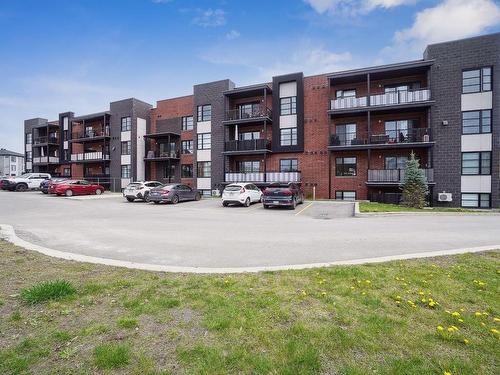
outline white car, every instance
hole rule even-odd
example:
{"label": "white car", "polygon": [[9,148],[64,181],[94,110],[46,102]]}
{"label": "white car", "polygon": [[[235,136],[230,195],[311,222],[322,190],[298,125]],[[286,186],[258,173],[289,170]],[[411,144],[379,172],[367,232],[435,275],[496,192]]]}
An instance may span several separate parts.
{"label": "white car", "polygon": [[222,194],[222,203],[225,208],[230,204],[241,204],[246,207],[250,206],[250,204],[262,201],[263,192],[257,186],[252,183],[234,183],[227,185]]}
{"label": "white car", "polygon": [[40,183],[46,180],[51,179],[51,175],[47,173],[26,173],[20,176],[12,178],[9,178],[7,183],[3,186],[6,190],[17,191],[24,191],[32,189],[39,189]]}
{"label": "white car", "polygon": [[137,199],[139,199],[148,202],[149,200],[149,196],[151,189],[162,186],[164,185],[160,182],[156,181],[143,181],[139,182],[133,182],[128,185],[123,191],[123,195],[127,200],[128,202],[132,202]]}

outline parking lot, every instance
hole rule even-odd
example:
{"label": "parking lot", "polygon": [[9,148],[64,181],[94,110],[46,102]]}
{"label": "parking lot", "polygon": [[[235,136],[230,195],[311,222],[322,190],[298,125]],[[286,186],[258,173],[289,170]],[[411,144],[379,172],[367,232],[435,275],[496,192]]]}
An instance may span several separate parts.
{"label": "parking lot", "polygon": [[245,268],[323,263],[350,260],[500,244],[499,215],[449,215],[423,216],[413,215],[353,218],[353,204],[346,202],[306,202],[295,210],[279,209],[264,210],[260,203],[248,207],[222,207],[220,199],[210,198],[195,202],[156,205],[140,202],[128,203],[118,194],[67,198],[43,195],[39,192],[20,193],[0,191],[0,224],[11,224],[20,238],[45,247],[77,254],[140,263],[180,267],[223,268]]}

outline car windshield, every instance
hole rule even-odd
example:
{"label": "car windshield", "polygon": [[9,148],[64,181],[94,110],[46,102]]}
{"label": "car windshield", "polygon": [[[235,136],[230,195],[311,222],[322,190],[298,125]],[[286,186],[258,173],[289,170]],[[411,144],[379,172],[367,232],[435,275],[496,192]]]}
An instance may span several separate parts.
{"label": "car windshield", "polygon": [[28,173],[29,174],[24,174],[19,177],[20,178],[25,178],[25,179],[30,177],[32,175]]}
{"label": "car windshield", "polygon": [[163,185],[165,186],[161,186],[160,188],[166,190],[172,190],[178,185]]}
{"label": "car windshield", "polygon": [[134,188],[142,186],[141,185],[141,183],[131,183],[126,187],[130,188]]}
{"label": "car windshield", "polygon": [[239,191],[241,188],[241,186],[235,185],[230,185],[226,187],[225,190],[230,191]]}

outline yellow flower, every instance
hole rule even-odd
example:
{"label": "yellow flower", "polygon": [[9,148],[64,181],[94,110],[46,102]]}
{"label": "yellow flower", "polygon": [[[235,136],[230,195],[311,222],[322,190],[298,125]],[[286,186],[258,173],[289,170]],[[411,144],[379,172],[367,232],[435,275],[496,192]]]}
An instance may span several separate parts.
{"label": "yellow flower", "polygon": [[305,290],[302,290],[301,292],[302,296],[307,296],[307,294]]}
{"label": "yellow flower", "polygon": [[402,303],[400,301],[396,301],[396,304],[400,305],[398,304]]}
{"label": "yellow flower", "polygon": [[321,294],[323,297],[326,296],[326,292],[322,292]]}
{"label": "yellow flower", "polygon": [[461,308],[460,310],[461,312],[465,312],[465,309]]}
{"label": "yellow flower", "polygon": [[496,322],[500,322],[500,318],[495,317],[494,320]]}
{"label": "yellow flower", "polygon": [[456,331],[458,331],[458,328],[456,326],[452,325],[451,328]]}
{"label": "yellow flower", "polygon": [[493,334],[499,334],[500,333],[496,328],[495,330],[494,328],[490,330]]}
{"label": "yellow flower", "polygon": [[366,292],[362,292],[362,295],[366,295]]}
{"label": "yellow flower", "polygon": [[420,295],[424,295],[425,293],[423,291],[419,291],[418,295],[419,294]]}
{"label": "yellow flower", "polygon": [[400,294],[399,296],[398,294],[396,297],[397,300],[400,300],[401,298]]}
{"label": "yellow flower", "polygon": [[453,316],[460,316],[460,313],[456,311],[451,314]]}
{"label": "yellow flower", "polygon": [[444,326],[443,328],[440,324],[438,327],[437,325],[437,330],[439,331],[443,331],[444,330]]}
{"label": "yellow flower", "polygon": [[452,327],[448,327],[447,331],[449,332],[453,332],[454,331]]}
{"label": "yellow flower", "polygon": [[372,282],[369,280],[365,280],[366,283],[369,284]]}
{"label": "yellow flower", "polygon": [[477,316],[481,316],[482,315],[481,312],[475,312],[475,314],[473,315]]}
{"label": "yellow flower", "polygon": [[481,322],[481,325],[484,327],[486,324],[483,322]]}
{"label": "yellow flower", "polygon": [[462,319],[458,319],[458,322],[462,323],[465,321]]}
{"label": "yellow flower", "polygon": [[469,340],[467,339],[463,339],[463,342],[466,344],[470,343],[469,342]]}
{"label": "yellow flower", "polygon": [[452,375],[452,373],[448,371],[446,371],[442,374],[445,375]]}

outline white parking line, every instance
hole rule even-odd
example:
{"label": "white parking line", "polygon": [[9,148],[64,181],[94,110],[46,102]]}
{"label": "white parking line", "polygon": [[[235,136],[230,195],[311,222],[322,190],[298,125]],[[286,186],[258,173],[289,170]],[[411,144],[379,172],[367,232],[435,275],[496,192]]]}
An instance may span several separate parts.
{"label": "white parking line", "polygon": [[299,215],[300,214],[310,207],[315,203],[313,202],[311,202],[299,211],[296,214],[295,212],[295,216]]}

